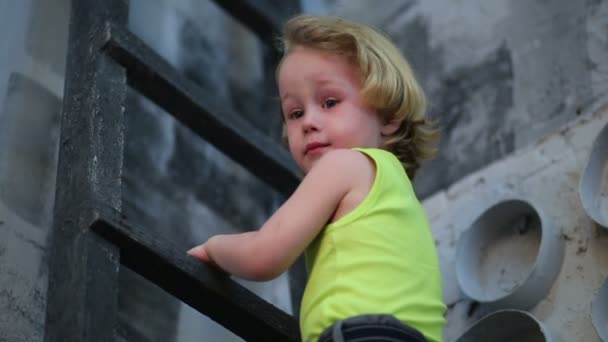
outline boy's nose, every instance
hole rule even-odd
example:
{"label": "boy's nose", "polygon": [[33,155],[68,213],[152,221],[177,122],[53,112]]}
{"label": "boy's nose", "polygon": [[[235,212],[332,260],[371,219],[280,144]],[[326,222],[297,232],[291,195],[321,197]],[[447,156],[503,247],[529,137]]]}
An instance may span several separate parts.
{"label": "boy's nose", "polygon": [[303,131],[306,133],[319,130],[321,125],[320,122],[318,113],[317,113],[313,111],[309,111],[304,115],[303,119],[302,124]]}

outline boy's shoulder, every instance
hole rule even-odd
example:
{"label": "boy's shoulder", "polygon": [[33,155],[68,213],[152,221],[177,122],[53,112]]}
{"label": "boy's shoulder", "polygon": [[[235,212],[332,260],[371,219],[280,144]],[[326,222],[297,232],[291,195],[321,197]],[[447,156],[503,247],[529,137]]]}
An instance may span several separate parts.
{"label": "boy's shoulder", "polygon": [[368,166],[373,168],[373,164],[371,163],[367,154],[355,149],[348,149],[337,149],[329,151],[323,155],[318,162],[319,166],[329,169],[339,168],[343,171],[353,170],[356,171],[362,167]]}
{"label": "boy's shoulder", "polygon": [[375,164],[368,155],[357,150],[351,149],[336,149],[327,152],[320,158],[314,168],[317,173],[326,175],[331,174],[333,178],[337,178],[340,182],[344,182],[352,184],[359,184],[363,180],[375,177]]}

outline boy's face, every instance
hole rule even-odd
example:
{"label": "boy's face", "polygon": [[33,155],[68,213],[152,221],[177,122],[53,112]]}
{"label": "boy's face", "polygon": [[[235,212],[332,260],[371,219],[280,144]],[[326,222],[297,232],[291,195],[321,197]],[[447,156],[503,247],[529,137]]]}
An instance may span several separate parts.
{"label": "boy's face", "polygon": [[318,159],[328,151],[334,149],[360,147],[381,147],[384,139],[382,135],[384,127],[379,115],[365,105],[360,95],[361,85],[356,68],[343,57],[315,49],[304,47],[297,47],[285,57],[280,66],[278,77],[278,85],[290,152],[299,166],[305,173],[309,171]]}

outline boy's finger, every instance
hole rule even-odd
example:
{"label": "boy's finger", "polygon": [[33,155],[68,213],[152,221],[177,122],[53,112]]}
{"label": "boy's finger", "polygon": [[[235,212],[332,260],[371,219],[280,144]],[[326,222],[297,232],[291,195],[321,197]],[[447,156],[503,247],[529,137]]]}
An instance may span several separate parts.
{"label": "boy's finger", "polygon": [[205,250],[204,245],[199,245],[187,251],[188,254],[198,259],[200,259],[204,261],[210,261],[208,256]]}

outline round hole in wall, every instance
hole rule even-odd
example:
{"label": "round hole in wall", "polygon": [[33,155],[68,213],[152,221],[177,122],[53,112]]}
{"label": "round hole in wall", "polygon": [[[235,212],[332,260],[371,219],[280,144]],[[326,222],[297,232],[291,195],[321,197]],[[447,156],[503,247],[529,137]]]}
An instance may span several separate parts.
{"label": "round hole in wall", "polygon": [[460,287],[467,296],[481,303],[485,303],[496,308],[528,309],[533,306],[546,295],[559,271],[563,254],[562,242],[558,233],[554,232],[546,217],[528,202],[520,199],[510,199],[495,204],[484,212],[474,222],[468,230],[464,232],[459,241],[456,260],[456,275]]}
{"label": "round hole in wall", "polygon": [[516,310],[500,310],[485,316],[475,323],[460,336],[455,342],[483,342],[487,341],[500,342],[524,341],[529,342],[554,342],[558,340],[548,331],[544,325],[528,312]]}
{"label": "round hole in wall", "polygon": [[589,157],[584,169],[581,177],[579,193],[583,207],[588,216],[603,227],[608,228],[608,123],[602,129],[593,143]]}
{"label": "round hole in wall", "polygon": [[606,279],[602,286],[599,290],[597,295],[591,305],[592,317],[592,322],[598,334],[603,341],[608,342],[608,279]]}

